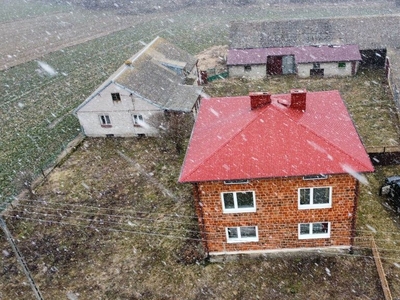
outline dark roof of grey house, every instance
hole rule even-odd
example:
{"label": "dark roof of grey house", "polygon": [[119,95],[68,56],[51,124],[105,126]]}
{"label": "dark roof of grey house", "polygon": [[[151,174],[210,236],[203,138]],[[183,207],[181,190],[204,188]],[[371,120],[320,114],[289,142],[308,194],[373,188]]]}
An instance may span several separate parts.
{"label": "dark roof of grey house", "polygon": [[400,25],[400,15],[389,15],[383,16],[375,16],[330,18],[312,19],[298,19],[274,21],[232,22],[230,29],[230,49],[266,48],[275,47],[305,46],[319,44],[357,44],[361,50],[370,49],[382,49],[388,47],[396,47],[400,46],[400,36],[397,31]]}
{"label": "dark roof of grey house", "polygon": [[359,49],[357,45],[320,45],[318,46],[286,47],[276,48],[246,49],[230,49],[228,52],[227,61],[227,65],[266,64],[268,56],[294,55],[296,63],[330,62],[351,61],[360,61],[361,57]]}
{"label": "dark roof of grey house", "polygon": [[185,74],[180,75],[167,67],[174,67],[189,72],[195,67],[197,60],[195,57],[164,39],[160,37],[156,37],[153,41],[146,45],[143,49],[136,53],[121,66],[80,105],[73,111],[77,112],[113,82],[128,90],[133,94],[146,100],[162,109],[188,112],[192,110],[202,90],[200,86],[185,85]]}
{"label": "dark roof of grey house", "polygon": [[199,97],[202,88],[198,86],[194,86],[184,85],[184,78],[178,75],[174,72],[165,67],[157,61],[151,56],[143,53],[139,58],[134,61],[131,66],[127,66],[118,76],[114,78],[114,82],[122,86],[137,95],[163,109],[170,110],[185,111],[190,112]]}
{"label": "dark roof of grey house", "polygon": [[180,62],[178,63],[185,62],[184,70],[189,73],[195,66],[197,62],[197,58],[161,37],[157,37],[152,43],[151,47],[145,52],[153,56],[154,59],[159,59],[162,61],[166,62],[170,61],[172,65],[174,62]]}

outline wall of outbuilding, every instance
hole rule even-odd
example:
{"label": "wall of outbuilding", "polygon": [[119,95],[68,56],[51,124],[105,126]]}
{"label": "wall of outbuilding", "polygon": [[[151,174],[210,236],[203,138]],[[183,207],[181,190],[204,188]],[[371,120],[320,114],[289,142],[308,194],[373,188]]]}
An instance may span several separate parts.
{"label": "wall of outbuilding", "polygon": [[[352,74],[352,62],[343,62],[345,63],[345,67],[339,68],[338,66],[338,62],[332,62],[330,63],[320,63],[320,69],[324,69],[324,77],[345,76],[351,76]],[[297,66],[298,76],[301,78],[305,78],[310,77],[310,70],[313,69],[313,63],[306,63],[302,64],[298,63]],[[356,62],[356,72],[358,68],[358,63],[359,62]]]}
{"label": "wall of outbuilding", "polygon": [[250,79],[261,79],[266,77],[266,64],[262,64],[264,65],[251,65],[251,69],[250,71],[246,70],[245,72],[245,67],[242,65],[237,65],[228,66],[229,77],[252,78]]}

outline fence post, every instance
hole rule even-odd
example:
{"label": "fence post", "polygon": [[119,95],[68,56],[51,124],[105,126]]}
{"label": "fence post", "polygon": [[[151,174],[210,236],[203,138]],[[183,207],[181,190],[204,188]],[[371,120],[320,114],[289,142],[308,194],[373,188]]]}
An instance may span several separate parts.
{"label": "fence post", "polygon": [[371,247],[373,254],[378,273],[380,278],[381,284],[385,298],[387,300],[391,300],[393,299],[389,288],[381,261],[374,238],[372,236],[371,238]]}

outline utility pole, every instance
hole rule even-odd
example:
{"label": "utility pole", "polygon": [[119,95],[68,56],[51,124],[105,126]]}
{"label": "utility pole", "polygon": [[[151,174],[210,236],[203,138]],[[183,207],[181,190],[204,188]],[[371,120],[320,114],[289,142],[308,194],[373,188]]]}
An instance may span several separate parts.
{"label": "utility pole", "polygon": [[0,214],[0,226],[3,230],[6,236],[6,237],[12,248],[18,261],[22,267],[23,270],[28,279],[28,280],[35,295],[37,300],[44,300],[40,292],[38,287],[36,285],[32,276],[31,275],[26,263],[23,257],[19,251],[17,245],[16,245],[14,240],[10,233],[4,220]]}

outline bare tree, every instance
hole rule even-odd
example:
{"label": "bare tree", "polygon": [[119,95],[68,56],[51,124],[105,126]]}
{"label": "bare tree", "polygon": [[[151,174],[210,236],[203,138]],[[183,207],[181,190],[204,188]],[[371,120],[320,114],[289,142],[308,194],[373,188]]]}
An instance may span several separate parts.
{"label": "bare tree", "polygon": [[158,114],[153,116],[150,121],[151,125],[159,129],[159,145],[162,150],[167,151],[173,147],[175,151],[179,155],[183,152],[185,143],[190,136],[194,121],[193,114],[189,113],[170,111],[165,111],[164,114]]}

